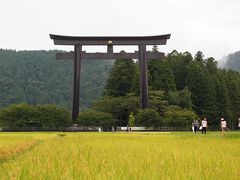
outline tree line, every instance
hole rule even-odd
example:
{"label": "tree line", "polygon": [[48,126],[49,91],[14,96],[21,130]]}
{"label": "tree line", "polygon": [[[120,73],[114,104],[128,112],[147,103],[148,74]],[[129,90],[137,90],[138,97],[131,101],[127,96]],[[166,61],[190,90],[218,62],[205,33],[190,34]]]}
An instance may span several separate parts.
{"label": "tree line", "polygon": [[[205,58],[202,52],[198,52],[193,56],[188,52],[180,53],[175,50],[168,54],[166,58],[162,60],[148,60],[148,71],[149,107],[146,111],[154,110],[156,113],[152,112],[147,114],[159,114],[156,123],[145,123],[150,119],[150,115],[143,121],[137,118],[139,125],[143,124],[147,126],[151,125],[154,126],[164,125],[171,126],[185,126],[195,118],[200,118],[207,117],[210,127],[214,128],[218,128],[221,116],[228,121],[229,127],[234,128],[236,127],[237,120],[240,115],[240,75],[238,71],[219,69],[217,65],[217,61],[213,58]],[[145,110],[141,112],[139,104],[139,63],[132,60],[116,60],[108,78],[105,95],[102,99],[93,103],[92,108],[99,111],[110,113],[116,118],[119,125],[127,125],[129,112],[134,112],[136,115],[143,114]],[[152,51],[158,51],[156,45]]]}
{"label": "tree line", "polygon": [[66,109],[53,104],[37,105],[31,105],[23,103],[21,104],[14,104],[8,107],[3,109],[0,113],[0,127],[2,127],[6,130],[24,130],[26,127],[26,130],[30,130],[30,128],[35,128],[32,130],[46,130],[61,129],[64,127],[71,126],[72,124],[70,113]]}
{"label": "tree line", "polygon": [[[109,61],[98,62],[86,61],[82,71],[86,73],[83,77],[84,89],[81,89],[81,97],[80,102],[87,102],[84,107],[90,107],[89,109],[81,111],[77,123],[70,120],[65,124],[60,124],[63,126],[75,123],[86,126],[102,126],[106,127],[115,126],[124,126],[128,125],[129,115],[132,111],[136,118],[135,125],[148,127],[169,126],[185,127],[191,125],[192,119],[207,117],[210,127],[214,128],[218,128],[220,118],[224,117],[233,129],[236,125],[236,121],[239,116],[240,102],[240,75],[238,71],[219,69],[217,65],[217,61],[213,58],[205,58],[203,54],[199,51],[193,56],[188,52],[180,53],[175,50],[170,53],[162,60],[148,60],[149,109],[141,110],[140,106],[139,67],[139,61],[115,59],[113,66]],[[56,62],[55,57],[56,51],[17,52],[12,50],[1,50],[0,59],[1,67],[0,76],[0,106],[4,113],[9,105],[22,102],[32,105],[38,109],[38,104],[47,104],[51,103],[63,107],[68,113],[71,105],[71,95],[72,61],[66,61]],[[20,115],[16,120],[21,122],[20,125],[29,126],[34,125],[43,127],[44,123],[36,118],[26,118],[30,123],[26,123]],[[153,51],[158,51],[157,47],[153,47]],[[2,117],[7,114],[1,113]],[[92,102],[93,98],[98,100]],[[51,53],[51,57],[46,57]],[[22,108],[23,112],[27,108]],[[16,108],[17,104],[12,106]]]}

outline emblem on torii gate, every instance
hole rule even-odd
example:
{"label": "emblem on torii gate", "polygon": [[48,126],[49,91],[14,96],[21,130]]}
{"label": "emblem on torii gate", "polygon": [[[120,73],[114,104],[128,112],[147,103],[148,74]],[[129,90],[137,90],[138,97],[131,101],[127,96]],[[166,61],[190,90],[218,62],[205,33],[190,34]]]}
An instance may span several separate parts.
{"label": "emblem on torii gate", "polygon": [[[74,51],[67,53],[57,53],[56,56],[57,59],[74,59],[74,70],[73,93],[72,120],[73,118],[74,122],[77,118],[79,113],[80,87],[80,82],[81,60],[84,59],[139,59],[140,69],[140,86],[141,104],[141,108],[143,109],[148,107],[148,92],[147,69],[147,59],[157,59],[159,60],[165,58],[164,53],[160,52],[154,52],[146,51],[146,45],[166,45],[168,39],[170,39],[171,34],[162,35],[156,36],[131,36],[97,37],[86,37],[64,36],[50,34],[50,38],[53,39],[55,45],[70,45],[74,46]],[[131,53],[119,52],[121,53],[113,53],[113,47],[118,45],[129,45],[138,46],[138,51]],[[107,53],[88,53],[82,50],[82,46],[96,46],[99,45],[107,45]]]}

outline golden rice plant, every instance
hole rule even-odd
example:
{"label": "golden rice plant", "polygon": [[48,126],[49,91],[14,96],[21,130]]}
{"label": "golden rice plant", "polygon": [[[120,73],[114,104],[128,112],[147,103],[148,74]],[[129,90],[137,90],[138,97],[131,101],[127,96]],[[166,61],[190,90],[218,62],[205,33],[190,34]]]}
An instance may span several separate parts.
{"label": "golden rice plant", "polygon": [[[180,179],[239,179],[240,175],[240,133],[236,132],[232,133],[228,133],[224,136],[219,133],[208,133],[207,135],[187,133],[183,133],[69,133],[63,138],[53,133],[40,133],[28,135],[30,137],[43,140],[40,144],[13,159],[11,158],[0,165],[0,176],[3,179],[84,179]],[[22,134],[23,137],[27,135]]]}

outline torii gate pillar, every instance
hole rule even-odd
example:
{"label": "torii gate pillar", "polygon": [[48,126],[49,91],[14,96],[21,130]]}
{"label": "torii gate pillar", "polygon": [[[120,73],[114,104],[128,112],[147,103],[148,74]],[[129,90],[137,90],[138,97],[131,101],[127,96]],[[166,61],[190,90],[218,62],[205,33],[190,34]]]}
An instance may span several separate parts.
{"label": "torii gate pillar", "polygon": [[81,66],[81,60],[82,46],[80,45],[75,45],[74,48],[74,54],[75,52],[74,59],[74,71],[73,88],[73,97],[72,114],[72,119],[75,120],[77,119],[79,112],[80,90],[80,84]]}
{"label": "torii gate pillar", "polygon": [[141,104],[141,108],[144,109],[148,107],[148,84],[147,71],[147,67],[146,50],[146,45],[141,44],[140,46],[139,44],[139,57],[140,73],[140,88]]}

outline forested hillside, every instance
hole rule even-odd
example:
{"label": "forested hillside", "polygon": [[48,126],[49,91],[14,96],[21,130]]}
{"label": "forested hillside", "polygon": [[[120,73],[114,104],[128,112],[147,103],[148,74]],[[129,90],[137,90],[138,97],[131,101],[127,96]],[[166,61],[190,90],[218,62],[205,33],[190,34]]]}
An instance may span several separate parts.
{"label": "forested hillside", "polygon": [[193,106],[193,110],[200,116],[207,116],[210,122],[217,124],[219,124],[220,117],[225,117],[228,121],[229,125],[234,126],[236,125],[237,119],[240,114],[239,110],[240,108],[240,73],[232,70],[222,70],[217,67],[217,62],[213,57],[205,58],[201,52],[197,52],[197,54],[193,57],[189,52],[181,53],[176,52],[178,51],[174,51],[168,55],[167,59],[174,75],[174,79],[176,83],[177,90],[181,90],[185,87],[188,87],[191,93],[191,98]]}
{"label": "forested hillside", "polygon": [[230,54],[221,61],[220,67],[223,68],[228,69],[232,69],[238,71],[240,71],[240,51]]}
{"label": "forested hillside", "polygon": [[[229,127],[236,127],[237,120],[240,115],[240,76],[239,72],[231,70],[222,70],[217,67],[217,62],[213,57],[205,58],[203,54],[199,51],[193,56],[188,52],[180,53],[174,50],[163,60],[148,60],[148,81],[150,93],[150,108],[155,109],[163,119],[162,122],[165,120],[170,121],[168,120],[180,119],[181,115],[186,114],[185,110],[195,111],[199,118],[207,117],[209,124],[210,125],[215,128],[219,128],[220,117],[224,117],[227,119]],[[138,63],[116,60],[110,74],[106,88],[106,92],[108,96],[113,98],[109,99],[106,98],[96,104],[93,108],[107,112],[111,112],[108,107],[103,108],[104,104],[110,104],[116,98],[115,102],[122,100],[122,104],[127,104],[128,100],[130,103],[121,109],[129,109],[129,112],[116,117],[121,122],[127,124],[120,119],[126,119],[126,115],[132,111],[136,111],[138,107],[135,100],[130,98],[129,94],[133,93],[139,97],[139,65]],[[175,122],[177,127],[181,122],[180,120]],[[167,125],[175,126],[173,124],[167,123]],[[157,51],[156,47],[152,51]],[[114,105],[108,106],[112,108]],[[127,97],[125,99],[120,97]]]}
{"label": "forested hillside", "polygon": [[[14,103],[43,104],[53,103],[70,109],[72,100],[72,90],[73,68],[72,60],[56,60],[55,55],[57,51],[54,50],[50,51],[24,51],[6,50],[0,49],[0,109],[8,106]],[[109,71],[112,67],[113,61],[105,60],[100,61],[98,60],[93,60],[89,61],[83,60],[82,64],[81,81],[81,107],[88,107],[93,100],[99,98],[104,90]]]}
{"label": "forested hillside", "polygon": [[[148,63],[149,104],[150,110],[142,113],[145,118],[155,110],[161,120],[156,121],[156,125],[179,126],[182,121],[182,126],[190,123],[197,114],[199,118],[207,117],[211,126],[217,128],[221,117],[225,117],[231,127],[235,127],[237,118],[240,116],[240,76],[239,72],[231,70],[222,70],[217,67],[217,61],[213,58],[205,58],[201,52],[197,52],[193,57],[189,52],[180,53],[174,50],[163,60],[149,60]],[[56,104],[70,109],[72,100],[72,88],[73,68],[71,60],[56,60],[55,55],[57,51],[26,51],[0,50],[0,109],[15,103],[25,103],[34,105],[39,104]],[[141,116],[139,101],[139,63],[132,60],[116,60],[113,67],[113,61],[105,60],[104,61],[94,60],[88,61],[84,60],[82,64],[81,83],[81,108],[89,107],[92,101],[99,98],[91,107],[94,110],[100,111],[111,114],[117,121],[117,125],[126,125],[129,113],[132,112]],[[143,121],[142,125],[152,125],[152,121],[147,124]],[[105,97],[100,98],[104,91]],[[152,51],[157,51],[156,47]]]}

